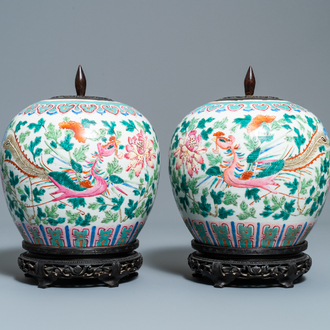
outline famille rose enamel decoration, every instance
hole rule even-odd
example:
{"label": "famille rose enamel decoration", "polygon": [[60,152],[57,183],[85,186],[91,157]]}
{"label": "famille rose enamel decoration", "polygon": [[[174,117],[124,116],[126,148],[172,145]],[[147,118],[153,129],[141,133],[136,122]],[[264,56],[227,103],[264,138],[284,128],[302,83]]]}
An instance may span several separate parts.
{"label": "famille rose enamel decoration", "polygon": [[299,105],[272,97],[255,97],[252,92],[245,97],[224,98],[199,107],[185,117],[174,132],[169,153],[169,171],[175,199],[185,224],[196,241],[203,244],[220,247],[243,248],[275,248],[296,246],[303,242],[313,227],[323,208],[329,187],[330,154],[329,137],[324,127],[316,116]]}
{"label": "famille rose enamel decoration", "polygon": [[57,97],[35,103],[20,112],[11,122],[3,137],[1,153],[1,173],[4,192],[8,207],[15,224],[26,242],[34,245],[75,248],[122,246],[134,242],[143,227],[154,202],[157,189],[160,167],[160,152],[156,135],[149,121],[140,113],[130,106],[108,99],[80,96],[75,97]]}

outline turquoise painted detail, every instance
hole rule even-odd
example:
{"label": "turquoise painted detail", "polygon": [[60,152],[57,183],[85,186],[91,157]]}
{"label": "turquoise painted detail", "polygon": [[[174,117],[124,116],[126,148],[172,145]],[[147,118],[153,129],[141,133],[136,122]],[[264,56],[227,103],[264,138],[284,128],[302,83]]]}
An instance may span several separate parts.
{"label": "turquoise painted detail", "polygon": [[238,232],[241,237],[241,238],[239,241],[240,247],[245,248],[251,248],[252,246],[252,242],[251,237],[253,234],[253,226],[247,226],[240,224],[238,226]]}
{"label": "turquoise painted detail", "polygon": [[279,229],[278,227],[274,227],[272,228],[269,226],[265,226],[264,229],[264,233],[265,237],[262,241],[262,243],[261,247],[274,247],[275,243],[275,239],[278,233]]}
{"label": "turquoise painted detail", "polygon": [[101,228],[99,231],[100,239],[97,241],[96,246],[100,247],[103,246],[108,246],[110,242],[110,237],[113,231],[113,229],[111,229],[105,230]]}
{"label": "turquoise painted detail", "polygon": [[89,233],[90,232],[86,229],[82,231],[77,230],[73,230],[73,235],[77,238],[74,241],[74,246],[77,247],[87,247],[87,242],[86,237]]}
{"label": "turquoise painted detail", "polygon": [[300,239],[296,244],[299,244],[305,241],[306,238],[312,229],[313,227],[313,225],[309,225],[305,231],[305,232]]}
{"label": "turquoise painted detail", "polygon": [[203,243],[207,244],[211,244],[211,243],[208,237],[207,236],[204,225],[203,224],[203,223],[198,224],[194,222],[194,226],[197,231],[200,238]]}
{"label": "turquoise painted detail", "polygon": [[37,228],[29,228],[30,231],[32,235],[34,243],[39,245],[43,245],[43,242],[39,235],[39,232]]}
{"label": "turquoise painted detail", "polygon": [[55,246],[64,247],[64,242],[61,237],[62,233],[62,230],[58,228],[59,229],[52,230],[51,228],[47,228],[47,231],[50,236],[51,236],[50,243],[51,241],[51,245]]}
{"label": "turquoise painted detail", "polygon": [[140,223],[139,226],[134,235],[132,235],[132,236],[129,240],[129,242],[134,242],[142,229],[144,225],[144,223]]}
{"label": "turquoise painted detail", "polygon": [[126,228],[128,227],[123,227],[123,229],[122,229],[120,238],[118,240],[117,245],[123,245],[125,244],[129,234],[131,232],[132,228],[133,227]]}
{"label": "turquoise painted detail", "polygon": [[19,225],[17,225],[17,227],[21,235],[26,242],[29,242],[29,240],[26,234],[25,233],[23,228]]}
{"label": "turquoise painted detail", "polygon": [[302,226],[300,224],[297,228],[289,227],[288,227],[285,238],[283,242],[282,246],[292,246],[294,242],[296,236],[300,230]]}
{"label": "turquoise painted detail", "polygon": [[212,227],[214,231],[217,236],[218,242],[220,246],[225,247],[230,247],[232,246],[230,240],[228,239],[228,235],[229,233],[227,225],[218,226],[214,224],[212,224]]}

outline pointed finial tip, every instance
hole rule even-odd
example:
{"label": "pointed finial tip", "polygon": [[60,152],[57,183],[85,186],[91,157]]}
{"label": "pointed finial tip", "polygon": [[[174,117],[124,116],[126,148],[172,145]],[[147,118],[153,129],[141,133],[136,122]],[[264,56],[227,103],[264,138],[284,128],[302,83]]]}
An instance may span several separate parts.
{"label": "pointed finial tip", "polygon": [[252,96],[254,95],[254,91],[256,82],[253,70],[251,65],[250,65],[245,77],[244,84],[245,92],[245,96]]}
{"label": "pointed finial tip", "polygon": [[85,96],[86,88],[86,78],[83,70],[81,65],[79,65],[78,68],[76,75],[75,81],[75,85],[77,96]]}

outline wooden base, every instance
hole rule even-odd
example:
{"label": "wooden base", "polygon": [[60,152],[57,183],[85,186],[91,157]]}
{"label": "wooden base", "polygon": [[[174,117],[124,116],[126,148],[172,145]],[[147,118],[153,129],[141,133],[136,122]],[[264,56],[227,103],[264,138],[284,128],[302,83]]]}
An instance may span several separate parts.
{"label": "wooden base", "polygon": [[142,265],[143,259],[141,254],[131,250],[138,246],[138,241],[134,241],[130,246],[119,246],[106,248],[102,247],[98,248],[66,249],[68,248],[42,247],[23,242],[23,247],[30,251],[21,254],[18,259],[19,266],[26,276],[38,278],[38,288],[46,288],[50,286],[59,279],[98,279],[109,287],[118,287],[121,279],[128,276],[137,276],[137,271]]}
{"label": "wooden base", "polygon": [[294,286],[293,282],[311,269],[312,260],[310,256],[302,252],[307,248],[307,241],[297,246],[275,249],[272,255],[272,248],[266,249],[252,249],[211,247],[192,240],[192,246],[202,252],[194,252],[189,255],[188,259],[188,263],[193,272],[193,276],[198,277],[205,276],[212,280],[215,287],[221,288],[232,283],[235,279],[257,280],[275,280],[284,287],[289,288]]}

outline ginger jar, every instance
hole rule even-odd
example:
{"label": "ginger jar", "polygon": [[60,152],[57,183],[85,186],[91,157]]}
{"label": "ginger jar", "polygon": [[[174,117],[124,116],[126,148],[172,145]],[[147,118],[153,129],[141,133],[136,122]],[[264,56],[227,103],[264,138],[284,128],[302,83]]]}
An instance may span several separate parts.
{"label": "ginger jar", "polygon": [[33,104],[22,111],[11,121],[4,135],[1,150],[1,174],[4,192],[10,213],[25,242],[36,245],[45,246],[76,248],[124,246],[135,241],[145,222],[154,202],[157,188],[160,168],[160,154],[157,137],[149,121],[139,112],[130,106],[104,98],[90,97],[80,95],[47,99]]}
{"label": "ginger jar", "polygon": [[248,81],[245,86],[247,91],[245,97],[233,97],[225,98],[200,106],[185,117],[174,132],[169,153],[169,171],[174,195],[177,205],[185,224],[196,241],[210,246],[245,248],[276,248],[293,246],[302,243],[313,227],[323,208],[329,187],[330,151],[328,134],[320,121],[313,113],[294,103],[272,97],[258,97],[249,92],[250,86]]}

